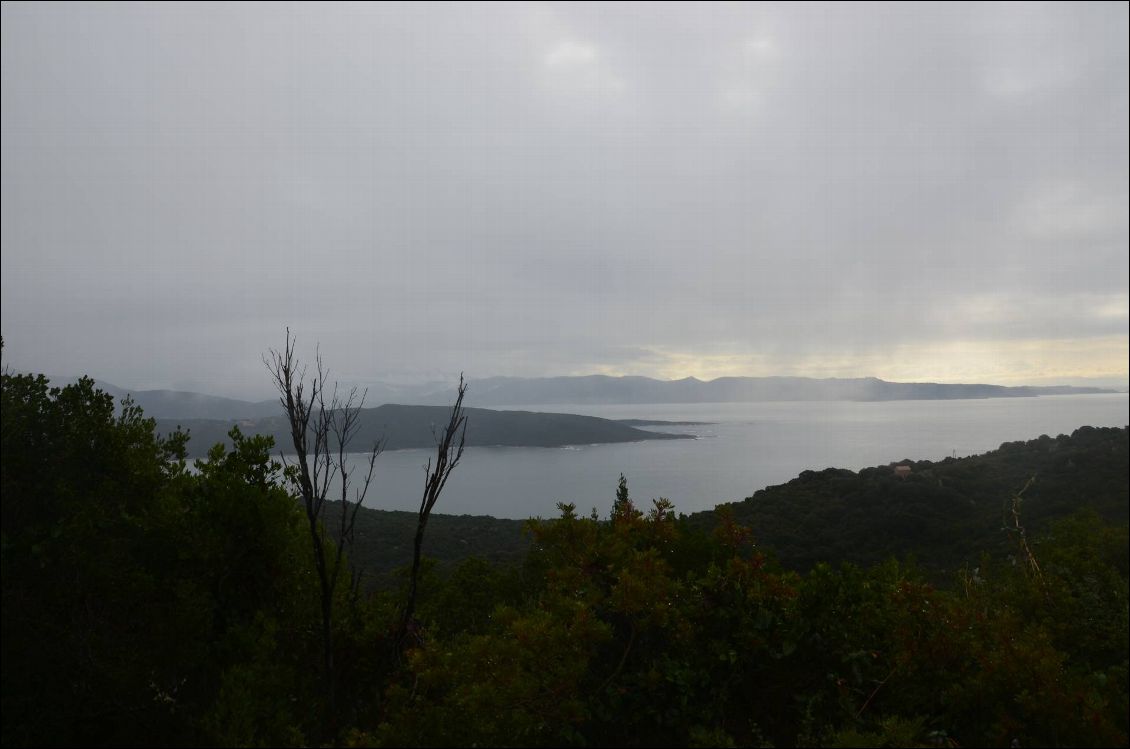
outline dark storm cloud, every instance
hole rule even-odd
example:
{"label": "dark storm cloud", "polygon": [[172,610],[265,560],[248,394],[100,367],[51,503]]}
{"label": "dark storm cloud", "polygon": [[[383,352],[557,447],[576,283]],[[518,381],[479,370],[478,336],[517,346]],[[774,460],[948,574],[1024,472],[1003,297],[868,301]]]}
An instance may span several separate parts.
{"label": "dark storm cloud", "polygon": [[1127,10],[1125,5],[458,5],[5,5],[3,9],[3,312],[6,359],[65,375],[82,370],[129,385],[191,384],[245,394],[263,390],[258,352],[277,343],[286,324],[322,348],[342,375],[358,379],[444,377],[463,368],[474,375],[628,372],[663,376],[798,373],[1007,380],[1092,375],[1125,379],[1127,339]]}

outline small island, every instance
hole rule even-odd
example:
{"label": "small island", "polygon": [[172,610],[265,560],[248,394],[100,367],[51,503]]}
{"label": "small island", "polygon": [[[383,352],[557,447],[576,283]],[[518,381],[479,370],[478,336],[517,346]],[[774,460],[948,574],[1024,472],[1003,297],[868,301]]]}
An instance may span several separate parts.
{"label": "small island", "polygon": [[[648,440],[694,439],[694,435],[643,430],[633,425],[672,425],[676,423],[636,420],[618,421],[596,417],[571,414],[467,408],[466,446],[559,447],[570,445],[618,443]],[[435,447],[434,429],[448,420],[450,409],[445,407],[387,404],[362,410],[359,431],[353,443],[354,449],[364,450],[378,439],[384,440],[385,449],[391,450]],[[170,434],[179,427],[190,434],[188,457],[201,457],[216,443],[231,444],[227,434],[236,425],[245,434],[260,434],[273,437],[277,446],[285,451],[291,446],[288,422],[281,415],[263,418],[233,419],[157,419],[157,432]]]}

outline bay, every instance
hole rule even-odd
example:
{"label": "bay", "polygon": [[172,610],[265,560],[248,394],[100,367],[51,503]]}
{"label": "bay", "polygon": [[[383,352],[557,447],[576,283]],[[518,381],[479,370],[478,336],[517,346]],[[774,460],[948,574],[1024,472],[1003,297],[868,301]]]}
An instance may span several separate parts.
{"label": "bay", "polygon": [[[855,470],[907,458],[937,460],[986,452],[1005,442],[1069,433],[1081,426],[1124,426],[1130,423],[1130,396],[1124,393],[962,400],[859,402],[803,402],[516,406],[511,409],[584,414],[604,417],[709,422],[705,424],[647,427],[655,430],[695,434],[696,439],[544,448],[486,447],[467,448],[434,512],[517,518],[556,516],[556,502],[573,502],[582,514],[594,507],[607,516],[621,472],[627,477],[632,498],[645,510],[653,497],[668,497],[682,513],[711,509],[720,502],[742,500],[759,489],[790,480],[802,471],[835,467]],[[434,450],[389,451],[378,458],[376,477],[364,505],[382,509],[417,510],[424,480],[423,468]],[[353,456],[359,473],[361,456]]]}

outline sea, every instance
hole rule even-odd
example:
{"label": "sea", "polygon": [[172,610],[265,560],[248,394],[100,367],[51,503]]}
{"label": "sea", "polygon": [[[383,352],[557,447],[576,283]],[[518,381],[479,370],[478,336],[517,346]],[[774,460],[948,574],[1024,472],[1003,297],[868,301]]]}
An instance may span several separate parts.
{"label": "sea", "polygon": [[[1005,443],[1070,433],[1081,426],[1125,426],[1130,423],[1130,396],[1124,393],[959,400],[859,402],[794,402],[597,405],[569,404],[503,407],[499,409],[585,414],[607,418],[702,422],[646,428],[693,435],[694,439],[556,447],[468,447],[443,492],[434,513],[518,518],[557,516],[557,502],[573,503],[580,513],[608,516],[621,473],[637,506],[646,509],[654,498],[666,497],[685,513],[711,509],[720,503],[741,500],[768,486],[787,482],[803,471],[832,467],[856,470],[906,459],[935,461],[987,452]],[[370,508],[417,511],[424,486],[424,467],[435,450],[412,449],[385,452],[378,458],[375,479],[363,503]],[[362,456],[353,456],[359,474]]]}

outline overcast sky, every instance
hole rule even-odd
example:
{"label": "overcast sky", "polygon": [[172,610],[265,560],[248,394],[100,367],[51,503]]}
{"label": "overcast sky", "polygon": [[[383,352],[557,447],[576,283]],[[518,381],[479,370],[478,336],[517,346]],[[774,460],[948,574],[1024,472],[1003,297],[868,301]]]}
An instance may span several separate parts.
{"label": "overcast sky", "polygon": [[337,377],[360,382],[498,375],[639,374],[666,378],[781,374],[1001,383],[1126,382],[1128,353],[1128,4],[1041,5],[296,5],[116,5],[4,3],[2,13],[2,328],[5,362],[21,370],[90,375],[128,387],[182,387],[242,397],[270,395],[260,356],[292,327],[305,354],[316,341]]}

